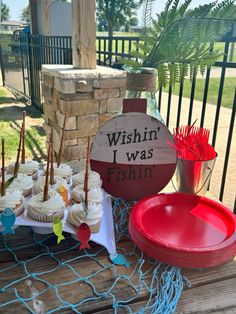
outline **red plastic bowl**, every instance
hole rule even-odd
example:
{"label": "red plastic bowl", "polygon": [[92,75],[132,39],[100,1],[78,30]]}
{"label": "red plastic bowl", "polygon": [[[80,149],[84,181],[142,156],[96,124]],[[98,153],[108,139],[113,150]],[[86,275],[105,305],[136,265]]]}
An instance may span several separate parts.
{"label": "red plastic bowl", "polygon": [[181,267],[198,268],[205,268],[221,264],[228,261],[233,258],[236,253],[236,221],[235,217],[231,211],[221,204],[210,199],[191,194],[179,193],[174,193],[170,194],[159,194],[145,198],[137,203],[132,209],[129,224],[129,232],[134,242],[148,255],[162,262]]}

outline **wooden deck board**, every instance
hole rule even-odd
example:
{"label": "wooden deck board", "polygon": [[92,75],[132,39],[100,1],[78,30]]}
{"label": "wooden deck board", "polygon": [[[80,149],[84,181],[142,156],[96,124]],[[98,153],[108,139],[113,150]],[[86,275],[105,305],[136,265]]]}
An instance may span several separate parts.
{"label": "wooden deck board", "polygon": [[[183,291],[181,298],[179,302],[175,314],[205,314],[209,313],[220,314],[224,313],[227,314],[236,314],[236,278],[232,279],[224,280],[209,284],[200,286],[193,288],[188,288]],[[135,302],[131,307],[134,313],[144,307],[147,301]],[[113,310],[109,308],[108,310],[99,312],[99,314],[112,314]]]}
{"label": "wooden deck board", "polygon": [[180,313],[184,314],[186,313],[190,314],[195,313],[211,313],[215,311],[221,311],[228,308],[234,308],[236,314],[236,297],[235,299],[236,291],[236,278],[231,278],[233,279],[222,280],[218,282],[200,286],[195,288],[184,291],[180,300],[177,308],[176,313]]}

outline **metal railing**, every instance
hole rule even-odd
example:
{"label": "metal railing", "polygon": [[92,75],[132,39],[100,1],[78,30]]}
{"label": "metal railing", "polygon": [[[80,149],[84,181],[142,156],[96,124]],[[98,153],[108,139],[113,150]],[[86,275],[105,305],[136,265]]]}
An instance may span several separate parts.
{"label": "metal railing", "polygon": [[[42,64],[72,64],[72,58],[71,37],[40,36],[38,35],[24,35],[17,37],[6,35],[0,35],[1,43],[0,58],[2,73],[4,84],[21,93],[30,98],[32,103],[42,110],[41,81],[41,70]],[[182,122],[183,112],[187,113],[187,120],[184,124],[189,124],[193,123],[194,102],[197,80],[193,80],[191,84],[191,90],[189,99],[183,103],[183,94],[185,81],[180,82],[178,97],[176,101],[176,113],[174,118],[174,122],[170,123],[172,110],[174,105],[173,100],[173,93],[172,86],[169,86],[168,92],[164,92],[162,87],[158,92],[158,104],[159,110],[164,118],[167,127],[179,126]],[[135,48],[135,44],[139,41],[139,37],[115,37],[109,38],[105,36],[97,36],[97,63],[102,65],[118,67],[122,65],[118,62],[121,58],[130,56],[129,52]],[[219,120],[221,116],[222,106],[222,100],[227,69],[236,69],[236,62],[229,59],[232,58],[232,48],[236,41],[236,37],[232,36],[228,36],[222,39],[222,43],[224,52],[222,60],[216,62],[215,66],[221,70],[219,81],[219,87],[217,91],[217,102],[215,107],[214,122],[212,128],[212,145],[217,147],[217,140],[219,132]],[[224,200],[225,191],[231,183],[226,180],[230,170],[229,167],[230,163],[235,162],[231,151],[235,129],[236,93],[235,88],[232,92],[232,108],[230,109],[230,117],[229,121],[225,121],[228,127],[228,134],[224,140],[226,144],[225,149],[225,157],[222,163],[222,173],[219,185],[219,200]],[[199,114],[199,126],[205,126],[208,119],[207,111],[208,107],[208,95],[212,70],[208,69],[206,73],[202,98],[201,110]],[[236,198],[234,193],[234,202],[230,205],[236,212]],[[165,105],[163,99],[167,94],[167,100]],[[112,47],[110,52],[108,47]],[[109,46],[109,39],[111,43]]]}
{"label": "metal railing", "polygon": [[[130,56],[130,52],[137,48],[136,47],[135,44],[139,42],[139,37],[121,36],[112,37],[108,38],[107,36],[97,36],[97,63],[101,65],[111,66],[115,67],[113,66],[119,67],[119,65],[121,65],[119,60],[123,58],[129,58]],[[109,41],[111,41],[111,45],[110,46],[113,50],[109,51]]]}

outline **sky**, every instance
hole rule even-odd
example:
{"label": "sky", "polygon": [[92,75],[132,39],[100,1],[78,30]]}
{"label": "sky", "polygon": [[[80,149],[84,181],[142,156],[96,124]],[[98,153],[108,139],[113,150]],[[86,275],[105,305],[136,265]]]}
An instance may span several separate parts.
{"label": "sky", "polygon": [[[158,13],[162,11],[164,8],[166,1],[167,0],[156,0],[154,4],[154,8],[153,8],[154,10],[152,11],[158,12]],[[194,7],[205,4],[206,4],[214,1],[212,0],[192,0],[192,3],[190,7]]]}
{"label": "sky", "polygon": [[[24,9],[28,4],[28,0],[2,0],[2,2],[6,4],[10,8],[10,12],[11,20],[19,20],[20,15],[23,8]],[[166,0],[156,0],[154,5],[154,9],[153,12],[160,12],[163,10]],[[205,4],[211,2],[211,0],[193,0],[192,3],[192,8],[201,4]]]}
{"label": "sky", "polygon": [[2,0],[2,2],[6,4],[9,7],[10,11],[10,20],[18,21],[19,20],[22,9],[24,9],[28,4],[28,0]]}

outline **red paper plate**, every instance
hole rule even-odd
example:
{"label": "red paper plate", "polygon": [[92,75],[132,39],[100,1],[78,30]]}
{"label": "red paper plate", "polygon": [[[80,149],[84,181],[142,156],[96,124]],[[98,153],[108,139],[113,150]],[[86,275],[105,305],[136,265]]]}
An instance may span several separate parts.
{"label": "red paper plate", "polygon": [[207,198],[195,195],[182,193],[174,193],[172,194],[158,194],[144,199],[140,201],[133,207],[130,218],[129,229],[133,241],[148,255],[165,263],[182,267],[199,268],[215,266],[225,262],[233,258],[236,253],[236,222],[234,214],[224,206],[219,203]]}

